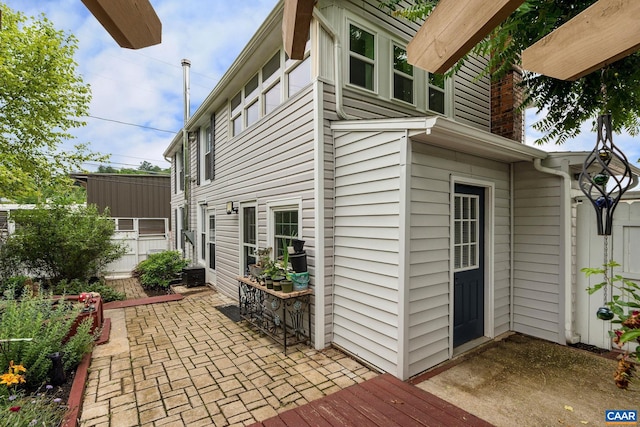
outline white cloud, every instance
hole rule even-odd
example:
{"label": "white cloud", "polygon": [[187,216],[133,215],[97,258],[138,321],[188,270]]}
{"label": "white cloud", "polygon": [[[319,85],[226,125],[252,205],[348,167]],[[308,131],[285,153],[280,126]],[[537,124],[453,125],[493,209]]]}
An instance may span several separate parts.
{"label": "white cloud", "polygon": [[[140,50],[121,49],[79,0],[4,0],[8,6],[29,16],[37,16],[44,12],[58,29],[73,33],[79,39],[79,48],[75,58],[85,82],[91,84],[92,94],[90,114],[94,116],[164,130],[179,132],[183,124],[182,57],[191,60],[191,111],[195,110],[214,87],[220,78],[276,4],[278,0],[243,0],[239,2],[224,0],[152,0],[152,4],[162,23],[162,44]],[[77,143],[90,142],[92,151],[111,154],[114,166],[138,166],[144,159],[162,167],[168,166],[162,155],[174,136],[173,134],[88,117],[87,126],[72,133],[78,138],[63,146],[67,150]],[[95,165],[86,165],[90,169],[95,169]]]}
{"label": "white cloud", "polygon": [[[164,130],[177,131],[182,127],[183,115],[181,58],[188,58],[191,62],[191,111],[195,111],[276,4],[278,0],[245,0],[233,2],[226,0],[151,0],[163,26],[162,44],[140,50],[121,49],[79,0],[5,0],[6,5],[29,15],[37,15],[44,12],[57,28],[72,32],[79,40],[79,50],[76,56],[80,72],[92,89],[91,115]],[[162,154],[175,135],[87,117],[87,126],[74,132],[78,139],[66,145],[70,148],[74,143],[90,141],[93,151],[112,154],[112,161],[136,166],[144,160],[166,167]],[[549,145],[538,147],[548,151],[591,150],[595,144],[595,137],[590,124],[585,124],[581,135],[563,146]],[[622,149],[634,165],[640,157],[640,145],[627,135],[614,135],[614,143]],[[531,109],[527,114],[526,140],[529,145],[539,136],[530,126],[534,119]]]}

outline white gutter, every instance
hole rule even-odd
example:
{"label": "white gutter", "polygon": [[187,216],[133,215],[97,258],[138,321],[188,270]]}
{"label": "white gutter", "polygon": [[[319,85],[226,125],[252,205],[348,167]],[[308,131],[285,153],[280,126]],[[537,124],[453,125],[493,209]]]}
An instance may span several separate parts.
{"label": "white gutter", "polygon": [[542,166],[541,159],[535,158],[534,163],[535,169],[541,172],[558,176],[562,178],[563,182],[561,197],[561,257],[560,261],[562,266],[561,275],[564,286],[564,295],[561,294],[564,300],[564,323],[565,339],[568,344],[574,344],[580,341],[580,335],[573,330],[572,284],[571,275],[571,178],[569,174],[563,171]]}
{"label": "white gutter", "polygon": [[322,28],[324,28],[329,34],[333,41],[334,49],[334,78],[336,102],[336,112],[339,117],[344,120],[354,119],[356,117],[350,117],[344,110],[343,100],[342,63],[342,50],[339,35],[318,9],[314,7],[313,12],[313,17],[318,20]]}

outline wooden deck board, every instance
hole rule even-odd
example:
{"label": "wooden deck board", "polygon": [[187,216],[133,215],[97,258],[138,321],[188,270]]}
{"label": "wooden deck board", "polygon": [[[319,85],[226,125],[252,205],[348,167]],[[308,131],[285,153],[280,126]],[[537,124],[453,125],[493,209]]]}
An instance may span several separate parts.
{"label": "wooden deck board", "polygon": [[357,384],[325,397],[302,406],[285,411],[272,418],[253,424],[253,427],[311,426],[326,427],[366,426],[437,427],[490,427],[491,424],[431,394],[412,385],[399,380],[390,374],[384,374],[362,383]]}

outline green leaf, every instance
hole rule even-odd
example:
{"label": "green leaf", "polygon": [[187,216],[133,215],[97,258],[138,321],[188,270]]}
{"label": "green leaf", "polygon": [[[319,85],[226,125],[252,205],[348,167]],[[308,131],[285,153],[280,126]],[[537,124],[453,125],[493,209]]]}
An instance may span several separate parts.
{"label": "green leaf", "polygon": [[628,330],[624,332],[620,338],[620,343],[625,343],[640,338],[640,329],[631,329],[633,330]]}

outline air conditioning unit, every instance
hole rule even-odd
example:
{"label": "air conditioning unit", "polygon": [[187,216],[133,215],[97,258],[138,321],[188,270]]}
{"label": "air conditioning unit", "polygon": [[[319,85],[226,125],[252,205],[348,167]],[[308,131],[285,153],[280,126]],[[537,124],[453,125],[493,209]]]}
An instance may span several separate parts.
{"label": "air conditioning unit", "polygon": [[203,267],[193,266],[195,267],[187,267],[183,268],[182,273],[182,282],[184,286],[188,287],[193,287],[200,286],[204,285],[206,281],[205,276],[205,268]]}

